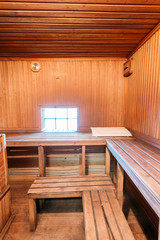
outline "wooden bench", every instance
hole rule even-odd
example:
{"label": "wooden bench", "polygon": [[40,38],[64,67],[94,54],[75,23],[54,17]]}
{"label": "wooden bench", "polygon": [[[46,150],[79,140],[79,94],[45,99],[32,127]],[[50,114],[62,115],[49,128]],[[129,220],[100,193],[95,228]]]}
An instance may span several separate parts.
{"label": "wooden bench", "polygon": [[52,177],[43,177],[36,179],[32,185],[31,186],[28,192],[29,202],[29,211],[30,231],[34,231],[36,227],[36,199],[58,198],[80,197],[82,197],[82,195],[83,191],[94,190],[113,190],[114,186],[109,176],[105,175],[101,175],[103,176],[84,176]]}
{"label": "wooden bench", "polygon": [[[120,205],[122,205],[123,197],[123,185],[124,171],[135,185],[159,218],[160,219],[160,151],[157,149],[145,143],[140,142],[136,140],[115,140],[107,140],[107,144],[108,148],[113,155],[117,161],[117,197],[119,201]],[[160,239],[160,220],[159,221],[158,239]]]}
{"label": "wooden bench", "polygon": [[119,205],[115,195],[115,188],[109,176],[105,175],[97,176],[99,175],[89,175],[85,176],[51,177],[43,177],[36,179],[30,188],[28,192],[29,202],[29,212],[30,230],[34,231],[36,227],[36,199],[57,198],[82,197],[85,223],[85,232],[87,240],[94,240],[103,239],[101,240],[113,239],[124,240],[122,239],[130,240],[134,239],[130,229]]}
{"label": "wooden bench", "polygon": [[117,200],[115,194],[112,190],[107,191],[105,190],[102,190],[98,191],[84,191],[83,194],[83,206],[84,214],[85,230],[85,234],[86,240],[97,240],[101,239],[108,240],[116,239],[119,240],[131,240],[135,239],[132,233],[124,216]]}

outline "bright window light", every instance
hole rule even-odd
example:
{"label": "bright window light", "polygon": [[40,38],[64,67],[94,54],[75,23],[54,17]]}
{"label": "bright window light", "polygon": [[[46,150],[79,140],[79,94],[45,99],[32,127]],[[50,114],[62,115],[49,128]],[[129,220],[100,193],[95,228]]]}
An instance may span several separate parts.
{"label": "bright window light", "polygon": [[77,111],[78,113],[77,108],[65,108],[56,107],[52,108],[42,108],[41,111],[42,130],[44,132],[73,132],[77,131]]}

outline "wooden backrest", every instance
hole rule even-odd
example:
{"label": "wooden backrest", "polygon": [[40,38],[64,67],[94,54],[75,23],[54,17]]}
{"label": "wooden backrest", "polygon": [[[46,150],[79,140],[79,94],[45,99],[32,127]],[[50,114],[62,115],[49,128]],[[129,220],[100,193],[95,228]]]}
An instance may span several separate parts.
{"label": "wooden backrest", "polygon": [[0,192],[2,191],[4,187],[8,184],[8,167],[7,160],[6,145],[6,139],[4,134],[1,134],[0,137]]}

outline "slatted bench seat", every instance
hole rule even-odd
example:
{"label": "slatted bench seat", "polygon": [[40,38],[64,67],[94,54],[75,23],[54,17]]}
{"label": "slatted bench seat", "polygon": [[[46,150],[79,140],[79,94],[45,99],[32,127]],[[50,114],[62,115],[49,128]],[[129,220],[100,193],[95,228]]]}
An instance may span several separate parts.
{"label": "slatted bench seat", "polygon": [[114,190],[114,186],[109,176],[105,175],[100,175],[102,176],[84,176],[52,177],[42,177],[35,180],[31,186],[28,192],[29,202],[29,211],[30,231],[34,231],[36,227],[36,199],[57,198],[81,197],[82,197],[82,195],[83,191],[94,190]]}
{"label": "slatted bench seat", "polygon": [[84,214],[85,230],[85,234],[86,240],[110,240],[114,239],[121,240],[131,240],[135,239],[132,233],[124,216],[115,195],[115,193],[111,190],[108,191],[102,190],[98,191],[84,191],[83,194],[83,204]]}
{"label": "slatted bench seat", "polygon": [[[140,142],[136,140],[125,140],[111,139],[107,140],[107,144],[108,148],[113,155],[117,161],[117,198],[122,206],[123,190],[123,177],[124,171],[139,190],[143,196],[157,215],[160,220],[160,152],[158,149],[157,149],[147,144]],[[160,239],[160,221],[159,222],[159,228],[158,239]]]}

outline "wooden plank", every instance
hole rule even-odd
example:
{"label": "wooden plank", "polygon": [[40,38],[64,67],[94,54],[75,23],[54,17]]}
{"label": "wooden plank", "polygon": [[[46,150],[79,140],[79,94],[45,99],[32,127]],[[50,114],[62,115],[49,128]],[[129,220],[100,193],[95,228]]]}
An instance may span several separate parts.
{"label": "wooden plank", "polygon": [[0,17],[7,17],[5,16],[12,17],[16,17],[18,14],[18,17],[44,17],[61,18],[59,17],[66,18],[88,18],[99,19],[97,18],[106,19],[126,19],[130,17],[130,19],[155,19],[159,20],[159,13],[141,13],[133,12],[135,13],[129,12],[131,13],[125,12],[118,12],[120,13],[114,12],[92,12],[72,11],[42,11],[36,10],[36,11],[10,10],[0,10]]}
{"label": "wooden plank", "polygon": [[110,164],[111,158],[110,157],[110,153],[107,147],[106,148],[105,161],[105,173],[108,175],[110,175]]}
{"label": "wooden plank", "polygon": [[44,147],[40,146],[38,148],[38,152],[39,166],[39,176],[41,177],[45,176],[45,164],[44,151]]}
{"label": "wooden plank", "polygon": [[65,187],[75,187],[90,186],[108,185],[111,185],[112,183],[112,181],[97,181],[87,182],[89,181],[81,182],[72,182],[72,179],[71,182],[52,183],[33,183],[30,188],[31,189],[46,188],[50,188]]}
{"label": "wooden plank", "polygon": [[82,191],[95,190],[112,190],[114,189],[113,185],[107,185],[109,186],[104,185],[100,185],[98,186],[92,186],[76,187],[63,187],[57,188],[59,187],[52,189],[54,188],[50,188],[34,189],[29,189],[28,194],[29,195],[38,195],[36,196],[41,195],[43,195],[43,199],[44,197],[45,193],[47,197],[47,194],[52,194],[52,196],[57,193],[61,193],[74,192],[78,191],[78,192]]}
{"label": "wooden plank", "polygon": [[[106,0],[63,0],[63,3],[75,3],[73,4],[79,3],[102,4],[106,4]],[[127,3],[126,0],[107,0],[107,4],[124,4],[126,5],[135,4],[135,1],[133,0],[127,0]],[[146,3],[146,0],[136,0],[136,5],[159,5],[159,0],[148,0]],[[49,0],[46,2],[51,3],[61,3],[61,0]],[[37,3],[44,2],[43,0],[27,0],[27,2],[33,2]],[[26,2],[26,0],[14,0],[14,2]],[[12,0],[7,0],[7,2],[12,2]],[[2,0],[1,2],[6,2],[6,0]]]}
{"label": "wooden plank", "polygon": [[116,195],[118,200],[121,207],[122,209],[123,207],[123,191],[124,177],[124,173],[123,169],[117,161],[117,175],[116,190]]}
{"label": "wooden plank", "polygon": [[101,176],[102,175],[96,176],[95,174],[93,175],[87,175],[86,177],[78,176],[59,176],[45,177],[41,179],[41,178],[36,179],[36,180],[33,182],[37,184],[40,183],[61,183],[74,182],[72,183],[77,182],[83,182],[88,181],[86,182],[100,181],[98,182],[103,181],[107,181],[107,182],[111,181],[110,177],[105,175]]}
{"label": "wooden plank", "polygon": [[99,198],[98,193],[97,191],[91,191],[91,194],[93,209],[95,217],[96,227],[98,235],[98,239],[104,239],[109,240],[109,235],[107,227],[103,213],[101,205]]}
{"label": "wooden plank", "polygon": [[94,19],[82,18],[84,19],[78,18],[45,18],[23,17],[0,17],[0,22],[3,23],[19,23],[17,22],[24,23],[30,22],[35,23],[43,23],[48,22],[46,23],[63,24],[72,24],[76,23],[91,24],[95,23],[98,24],[107,24],[105,23],[112,24],[132,24],[130,25],[139,24],[155,24],[158,22],[157,19],[127,19],[129,18],[123,19]]}
{"label": "wooden plank", "polygon": [[31,3],[13,2],[1,2],[1,9],[5,9],[30,10],[37,10],[35,9],[42,10],[47,10],[64,11],[68,10],[73,11],[92,11],[97,12],[101,11],[112,12],[148,12],[153,13],[151,12],[159,13],[160,11],[160,5],[149,5],[151,6],[145,5],[146,6],[140,5],[116,5],[108,4],[110,5],[102,4],[75,4],[69,3],[71,4],[63,3],[47,3],[47,4],[43,2],[41,3],[37,3],[29,2]]}
{"label": "wooden plank", "polygon": [[118,227],[119,222],[116,221],[113,210],[111,207],[110,202],[108,198],[107,192],[105,191],[99,191],[100,199],[101,199],[101,203],[102,203],[105,215],[106,218],[110,229],[111,229],[112,234],[115,240],[116,239],[121,240],[123,239],[123,235],[122,237],[120,230],[119,232],[119,225]]}
{"label": "wooden plank", "polygon": [[95,225],[95,221],[93,209],[91,199],[90,191],[85,191],[84,190],[82,199],[83,203],[84,220],[85,226],[85,236],[86,240],[97,240],[98,238],[97,239],[97,234]]}
{"label": "wooden plank", "polygon": [[130,229],[126,219],[125,218],[122,211],[120,207],[113,191],[109,191],[111,192],[107,192],[108,198],[112,209],[116,220],[118,224],[119,229],[121,233],[122,239],[125,240],[129,240],[127,239],[133,240],[135,239]]}
{"label": "wooden plank", "polygon": [[35,199],[29,199],[29,219],[30,227],[30,231],[34,231],[36,227],[37,222],[36,217],[37,219],[36,212],[36,203]]}

